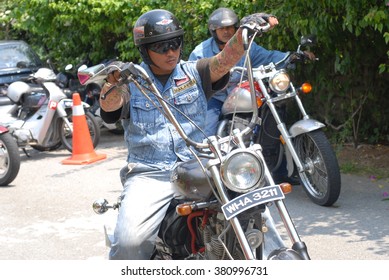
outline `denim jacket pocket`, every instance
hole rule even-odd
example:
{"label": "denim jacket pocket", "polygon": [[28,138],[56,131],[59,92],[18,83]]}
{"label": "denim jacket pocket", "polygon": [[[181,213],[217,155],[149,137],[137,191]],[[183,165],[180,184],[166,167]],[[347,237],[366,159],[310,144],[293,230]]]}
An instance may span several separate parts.
{"label": "denim jacket pocket", "polygon": [[156,101],[153,103],[145,98],[131,99],[131,117],[134,124],[143,128],[148,129],[155,127],[155,122],[165,122],[162,118],[162,114],[156,106],[160,107],[160,104]]}
{"label": "denim jacket pocket", "polygon": [[198,102],[198,100],[200,96],[200,94],[196,87],[185,91],[176,95],[174,99],[174,102],[177,107],[188,116],[192,118],[196,118],[198,115],[203,113],[203,112],[206,108],[203,107],[203,102]]}

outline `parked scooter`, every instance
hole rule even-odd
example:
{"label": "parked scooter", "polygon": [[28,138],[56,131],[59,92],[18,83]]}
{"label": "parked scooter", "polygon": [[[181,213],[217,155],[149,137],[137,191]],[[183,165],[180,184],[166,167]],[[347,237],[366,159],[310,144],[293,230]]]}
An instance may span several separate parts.
{"label": "parked scooter", "polygon": [[[310,84],[303,84],[300,88],[295,88],[287,73],[288,67],[297,62],[304,62],[307,58],[301,47],[314,44],[314,37],[301,37],[301,42],[296,52],[291,52],[282,60],[274,64],[264,65],[257,68],[252,68],[248,60],[246,67],[235,67],[230,71],[238,71],[242,73],[241,83],[232,90],[222,107],[222,119],[217,128],[217,133],[220,137],[228,134],[230,130],[243,125],[250,120],[253,110],[251,106],[251,91],[256,93],[258,105],[256,109],[260,117],[256,126],[251,134],[247,136],[246,141],[253,143],[259,143],[263,148],[263,154],[271,171],[277,170],[281,163],[285,154],[287,163],[288,177],[297,173],[308,196],[314,203],[324,206],[331,206],[336,202],[340,194],[341,186],[340,172],[336,156],[325,134],[322,130],[325,125],[309,117],[298,94],[309,92],[312,88]],[[288,117],[284,106],[291,101],[295,101],[300,114],[301,119],[291,125],[287,123]],[[284,65],[283,69],[278,69],[278,65]]]}
{"label": "parked scooter", "polygon": [[5,186],[11,183],[16,177],[19,171],[20,167],[20,153],[16,142],[11,135],[6,127],[0,124],[0,186]]}
{"label": "parked scooter", "polygon": [[[254,91],[251,97],[252,119],[241,129],[234,129],[231,134],[219,138],[212,136],[204,139],[202,143],[196,142],[187,135],[172,111],[176,106],[162,97],[152,80],[141,66],[127,62],[122,68],[115,65],[98,65],[79,72],[80,81],[85,83],[103,79],[113,70],[119,70],[121,78],[119,84],[134,83],[149,101],[157,107],[174,126],[193,154],[194,159],[179,165],[172,173],[171,181],[174,187],[181,192],[185,199],[173,201],[161,225],[153,259],[182,259],[205,260],[240,259],[263,259],[266,246],[267,228],[266,206],[275,205],[291,241],[292,248],[278,248],[269,255],[269,259],[310,259],[305,243],[301,241],[284,201],[285,194],[292,189],[290,183],[275,184],[262,154],[262,147],[258,144],[246,145],[243,140],[255,127],[258,117],[258,113]],[[106,200],[102,199],[92,204],[96,213],[102,214],[111,208],[116,209],[120,206],[120,201],[110,206]],[[243,29],[243,38],[248,42],[247,29]],[[271,26],[260,26],[262,32]],[[105,98],[110,92],[100,97]]]}
{"label": "parked scooter", "polygon": [[[26,152],[25,147],[30,146],[35,149],[41,151],[49,151],[57,149],[62,145],[69,151],[72,151],[73,128],[72,121],[72,109],[73,101],[67,97],[63,91],[55,84],[56,76],[52,70],[47,68],[41,68],[36,73],[32,74],[28,82],[20,81],[15,82],[9,85],[7,95],[13,103],[13,107],[9,113],[2,116],[2,123],[6,126],[21,148]],[[98,145],[100,137],[100,129],[92,113],[88,112],[89,105],[83,102],[83,106],[85,109],[85,114],[94,147]]]}

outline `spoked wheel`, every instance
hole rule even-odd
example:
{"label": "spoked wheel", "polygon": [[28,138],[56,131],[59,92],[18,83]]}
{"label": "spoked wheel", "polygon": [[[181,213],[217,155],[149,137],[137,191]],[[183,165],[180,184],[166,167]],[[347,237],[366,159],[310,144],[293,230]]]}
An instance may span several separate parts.
{"label": "spoked wheel", "polygon": [[322,206],[330,206],[338,200],[341,188],[341,181],[340,172],[336,156],[328,140],[323,131],[319,130],[315,130],[308,133],[296,136],[294,140],[294,145],[297,153],[304,167],[305,172],[299,173],[301,182],[309,198],[315,203]]}
{"label": "spoked wheel", "polygon": [[[61,119],[58,123],[58,127],[61,141],[64,146],[68,151],[72,152],[73,140],[73,135],[72,133],[73,129],[72,129]],[[93,144],[93,148],[97,147],[98,144],[100,139],[100,128],[94,116],[91,112],[85,112],[86,121],[88,126],[89,131]],[[67,117],[69,121],[71,126],[73,126],[72,119],[72,113],[70,112],[69,111]]]}
{"label": "spoked wheel", "polygon": [[6,133],[4,134],[0,134],[0,186],[5,186],[12,182],[16,177],[19,171],[20,167],[20,155],[18,146],[10,133]]}

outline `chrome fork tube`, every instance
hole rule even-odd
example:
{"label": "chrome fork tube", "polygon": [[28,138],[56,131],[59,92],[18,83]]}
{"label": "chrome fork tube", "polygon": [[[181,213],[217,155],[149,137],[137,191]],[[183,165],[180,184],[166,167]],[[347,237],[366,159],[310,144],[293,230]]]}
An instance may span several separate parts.
{"label": "chrome fork tube", "polygon": [[282,136],[285,143],[288,148],[297,167],[299,173],[303,172],[304,171],[304,167],[299,157],[296,152],[292,142],[292,138],[287,129],[285,123],[282,122],[279,116],[274,104],[271,102],[267,103],[275,120],[276,120],[277,126]]}

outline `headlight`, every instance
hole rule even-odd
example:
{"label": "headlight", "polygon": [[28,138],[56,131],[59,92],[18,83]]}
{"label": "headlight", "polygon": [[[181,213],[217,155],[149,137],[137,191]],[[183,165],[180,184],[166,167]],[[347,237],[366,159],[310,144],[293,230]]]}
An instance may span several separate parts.
{"label": "headlight", "polygon": [[220,171],[222,180],[228,189],[242,193],[247,192],[257,187],[264,182],[264,167],[263,163],[259,157],[252,151],[238,149],[233,152],[222,162]]}
{"label": "headlight", "polygon": [[285,72],[283,71],[279,71],[271,78],[269,84],[270,84],[270,88],[277,93],[283,93],[289,88],[290,84],[290,79],[289,75]]}

